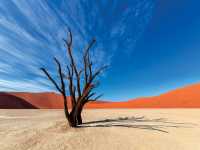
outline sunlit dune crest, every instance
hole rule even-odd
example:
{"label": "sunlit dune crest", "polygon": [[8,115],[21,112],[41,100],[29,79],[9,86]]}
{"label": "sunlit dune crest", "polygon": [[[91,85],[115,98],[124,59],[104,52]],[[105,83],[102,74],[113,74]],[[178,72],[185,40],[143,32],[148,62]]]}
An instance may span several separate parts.
{"label": "sunlit dune crest", "polygon": [[[101,101],[91,102],[84,107],[89,108],[200,108],[200,84],[194,84],[165,93],[158,96],[142,98],[132,99],[127,101],[115,102],[105,101]],[[19,92],[17,93],[0,93],[0,108],[29,108],[50,109],[56,109],[63,108],[63,103],[62,96],[58,94],[52,92],[40,93],[31,93]],[[68,105],[70,105],[70,100],[69,103]]]}

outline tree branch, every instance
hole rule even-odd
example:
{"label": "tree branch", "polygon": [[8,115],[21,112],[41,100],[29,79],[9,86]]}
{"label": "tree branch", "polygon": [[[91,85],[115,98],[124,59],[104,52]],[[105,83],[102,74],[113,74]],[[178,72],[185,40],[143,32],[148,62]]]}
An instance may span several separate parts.
{"label": "tree branch", "polygon": [[65,88],[65,84],[63,78],[62,74],[63,76],[61,65],[59,61],[58,61],[56,57],[54,57],[54,59],[57,65],[60,78],[62,92],[61,92],[63,96],[64,100],[64,106],[67,117],[69,115],[67,102],[67,98]]}
{"label": "tree branch", "polygon": [[62,93],[62,91],[58,85],[48,72],[45,68],[40,68],[48,78],[54,85],[59,92]]}
{"label": "tree branch", "polygon": [[65,87],[65,85],[62,74],[63,74],[62,71],[62,69],[60,63],[55,56],[54,59],[58,67],[59,77],[60,75],[60,80],[61,84],[62,94],[66,96]]}
{"label": "tree branch", "polygon": [[68,78],[67,78],[69,81],[69,86],[68,84],[70,94],[71,98],[70,96],[72,103],[72,107],[74,107],[76,103],[75,97],[76,99],[75,94],[75,90],[73,84],[73,69],[71,65],[71,72],[69,66],[67,66],[68,74]]}

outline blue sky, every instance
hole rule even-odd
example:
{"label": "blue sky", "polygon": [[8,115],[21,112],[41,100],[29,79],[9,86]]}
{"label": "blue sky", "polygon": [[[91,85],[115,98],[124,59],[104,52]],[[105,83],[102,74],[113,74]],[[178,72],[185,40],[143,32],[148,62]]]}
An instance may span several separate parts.
{"label": "blue sky", "polygon": [[56,56],[66,65],[65,53],[62,38],[66,38],[66,27],[69,26],[74,34],[74,46],[76,59],[80,57],[80,51],[89,40],[95,36],[97,40],[97,44],[93,50],[95,61],[99,64],[105,63],[111,66],[101,78],[102,83],[97,91],[104,94],[103,99],[116,100],[125,100],[136,97],[156,95],[170,90],[200,81],[200,48],[200,11],[198,7],[200,3],[195,0],[169,0],[165,1],[161,0],[114,0],[110,1],[106,0],[99,1],[85,0],[4,0],[0,4],[0,91],[28,91],[35,92],[50,91],[54,90],[50,83],[38,68],[45,67],[56,77],[55,69],[52,57]]}

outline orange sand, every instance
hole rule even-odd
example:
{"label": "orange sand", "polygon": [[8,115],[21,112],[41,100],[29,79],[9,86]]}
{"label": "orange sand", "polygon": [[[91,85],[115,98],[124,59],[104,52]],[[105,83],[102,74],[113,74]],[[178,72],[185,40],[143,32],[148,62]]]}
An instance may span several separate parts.
{"label": "orange sand", "polygon": [[[188,86],[178,89],[174,90],[164,94],[162,94],[158,96],[142,98],[134,99],[122,102],[113,102],[99,101],[90,103],[86,105],[86,108],[200,108],[200,84],[195,84],[193,85]],[[49,92],[45,93],[0,93],[0,108],[30,108],[51,109],[56,109],[63,108],[63,101],[61,96],[52,92]]]}

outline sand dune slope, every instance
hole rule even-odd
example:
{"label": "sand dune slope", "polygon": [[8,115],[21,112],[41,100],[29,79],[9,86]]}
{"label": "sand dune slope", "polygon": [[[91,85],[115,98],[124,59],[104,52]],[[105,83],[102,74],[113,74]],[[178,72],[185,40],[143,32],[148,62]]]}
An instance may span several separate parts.
{"label": "sand dune slope", "polygon": [[118,102],[111,102],[103,103],[99,105],[94,103],[87,106],[90,108],[200,108],[200,84],[193,84],[195,85],[190,85],[185,87],[170,91],[166,93],[162,94],[158,96],[142,98],[134,99],[128,100],[130,101]]}
{"label": "sand dune slope", "polygon": [[[179,89],[173,90],[169,92],[162,94],[158,96],[142,98],[134,99],[126,101],[118,102],[101,101],[90,103],[86,105],[86,108],[200,108],[200,84],[195,84],[193,85],[187,86]],[[30,106],[37,108],[44,109],[54,109],[63,108],[63,103],[62,96],[58,94],[52,92],[40,93],[24,93],[18,92],[20,93],[0,93],[0,108],[30,108]],[[68,100],[69,104],[70,106],[70,100],[69,102]],[[7,96],[4,95],[7,94]]]}
{"label": "sand dune slope", "polygon": [[17,96],[7,93],[0,93],[0,108],[3,109],[19,109],[24,108],[29,109],[33,109],[37,108],[37,107],[28,102],[27,101],[27,100]]}

